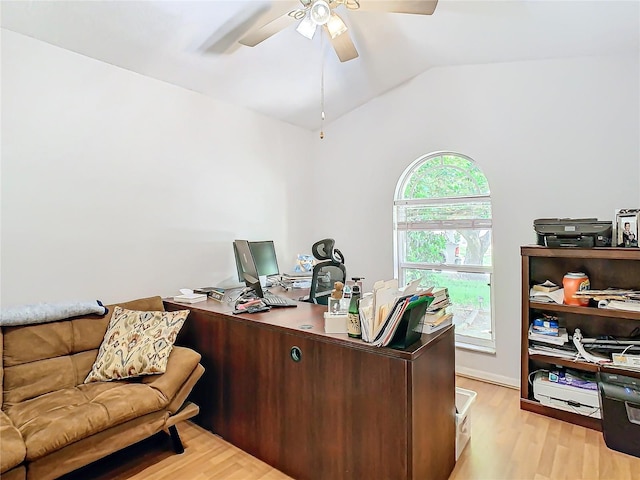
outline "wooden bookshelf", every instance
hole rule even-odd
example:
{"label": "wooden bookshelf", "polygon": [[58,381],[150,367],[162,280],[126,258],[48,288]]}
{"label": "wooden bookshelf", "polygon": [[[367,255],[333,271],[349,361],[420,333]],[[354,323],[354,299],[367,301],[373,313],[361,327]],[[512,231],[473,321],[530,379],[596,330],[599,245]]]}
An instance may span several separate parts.
{"label": "wooden bookshelf", "polygon": [[629,337],[640,325],[640,312],[598,308],[594,305],[586,306],[563,305],[529,301],[530,286],[549,280],[559,285],[567,272],[584,272],[589,276],[591,288],[601,290],[612,287],[616,288],[640,290],[640,248],[551,248],[539,246],[521,246],[522,277],[521,374],[520,405],[522,409],[534,412],[597,430],[603,430],[600,419],[590,417],[544,405],[535,400],[529,377],[537,370],[564,367],[579,371],[594,373],[601,371],[615,372],[640,378],[640,373],[611,366],[601,366],[578,359],[570,359],[541,354],[529,354],[528,330],[533,319],[545,313],[557,316],[561,326],[565,326],[570,336],[578,327],[586,338],[602,336]]}

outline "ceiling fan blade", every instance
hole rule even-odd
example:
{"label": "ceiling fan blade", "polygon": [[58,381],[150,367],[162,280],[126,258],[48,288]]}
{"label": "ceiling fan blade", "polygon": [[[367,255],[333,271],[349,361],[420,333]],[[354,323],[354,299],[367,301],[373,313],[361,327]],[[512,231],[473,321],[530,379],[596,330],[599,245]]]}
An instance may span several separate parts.
{"label": "ceiling fan blade", "polygon": [[434,13],[438,0],[359,0],[359,8],[356,10],[367,11],[379,11],[397,13],[415,14],[424,15],[430,15]]}
{"label": "ceiling fan blade", "polygon": [[357,58],[359,55],[354,45],[348,32],[345,32],[339,35],[332,39],[325,24],[325,30],[327,33],[334,49],[341,62],[345,62]]}
{"label": "ceiling fan blade", "polygon": [[263,4],[259,4],[257,8],[253,9],[247,8],[239,12],[238,15],[223,24],[204,41],[200,41],[198,46],[194,48],[197,52],[208,54],[210,53],[217,54],[229,53],[239,47],[238,40],[249,31],[256,23],[269,9]]}
{"label": "ceiling fan blade", "polygon": [[293,1],[277,1],[273,2],[274,6],[261,20],[262,26],[254,29],[240,39],[239,43],[251,47],[255,46],[290,25],[296,18],[289,16],[289,12],[296,9],[300,4],[297,0]]}

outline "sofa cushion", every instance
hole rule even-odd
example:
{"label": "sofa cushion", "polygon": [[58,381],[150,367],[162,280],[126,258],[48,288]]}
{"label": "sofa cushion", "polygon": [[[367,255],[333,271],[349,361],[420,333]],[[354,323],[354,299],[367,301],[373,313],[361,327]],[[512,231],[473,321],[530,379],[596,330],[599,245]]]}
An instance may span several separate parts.
{"label": "sofa cushion", "polygon": [[24,442],[18,429],[13,424],[9,418],[4,412],[0,411],[0,473],[3,473],[20,464],[24,460],[26,451]]}
{"label": "sofa cushion", "polygon": [[159,311],[135,311],[116,306],[94,364],[84,383],[128,378],[165,372],[169,356],[176,338],[190,310],[184,310],[171,312]]}
{"label": "sofa cushion", "polygon": [[167,399],[157,390],[141,383],[124,381],[98,382],[60,390],[34,398],[10,407],[6,412],[13,423],[19,430],[26,445],[26,459],[32,461],[72,443],[140,416],[163,409],[168,403]]}

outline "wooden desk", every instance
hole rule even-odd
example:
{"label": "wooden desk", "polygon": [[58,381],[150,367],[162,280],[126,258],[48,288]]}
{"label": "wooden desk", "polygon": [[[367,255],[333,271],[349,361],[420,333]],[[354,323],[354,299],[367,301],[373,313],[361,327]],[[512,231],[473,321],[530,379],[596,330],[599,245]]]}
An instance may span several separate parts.
{"label": "wooden desk", "polygon": [[[209,301],[187,306],[191,311],[177,342],[189,346],[202,354],[202,363],[207,370],[191,394],[202,411],[195,421],[235,445],[296,479],[447,479],[455,464],[455,411],[454,332],[452,327],[426,336],[404,351],[373,347],[359,340],[349,339],[346,334],[324,334],[323,314],[326,307],[304,303],[295,308],[281,308],[258,314],[231,315],[232,306]],[[165,301],[166,310],[185,309],[184,304]],[[293,361],[291,353],[295,346],[301,354],[301,361]]]}

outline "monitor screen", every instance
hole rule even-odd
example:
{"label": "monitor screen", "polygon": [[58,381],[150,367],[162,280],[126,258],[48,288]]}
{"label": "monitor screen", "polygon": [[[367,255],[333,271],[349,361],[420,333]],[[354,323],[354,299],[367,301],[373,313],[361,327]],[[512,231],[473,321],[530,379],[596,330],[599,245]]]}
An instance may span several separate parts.
{"label": "monitor screen", "polygon": [[234,250],[236,254],[236,258],[238,273],[242,272],[242,280],[246,285],[254,290],[256,295],[261,298],[264,296],[260,283],[259,276],[252,254],[249,242],[245,240],[234,240]]}
{"label": "monitor screen", "polygon": [[279,270],[277,260],[275,249],[273,241],[251,241],[249,244],[250,248],[259,276],[270,276],[279,274]]}

